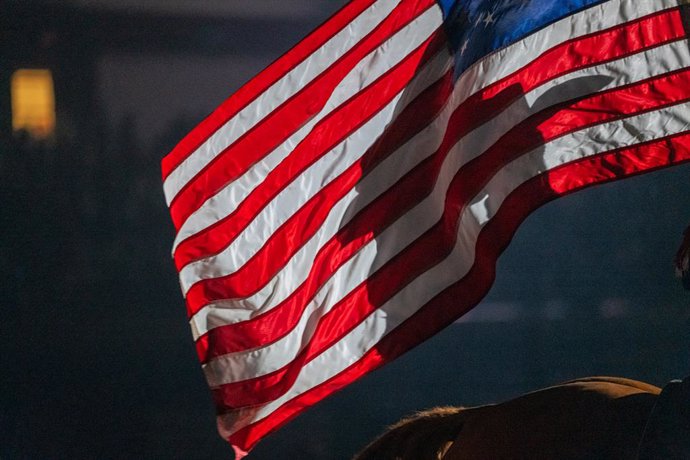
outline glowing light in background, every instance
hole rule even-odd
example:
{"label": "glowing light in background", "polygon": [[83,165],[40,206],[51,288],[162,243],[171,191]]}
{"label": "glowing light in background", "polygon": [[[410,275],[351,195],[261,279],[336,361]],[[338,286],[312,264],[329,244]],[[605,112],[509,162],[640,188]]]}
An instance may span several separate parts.
{"label": "glowing light in background", "polygon": [[54,133],[56,120],[55,111],[55,100],[53,80],[50,70],[44,69],[19,69],[12,74],[11,81],[12,125],[14,131],[25,130],[33,137],[43,139],[49,137]]}

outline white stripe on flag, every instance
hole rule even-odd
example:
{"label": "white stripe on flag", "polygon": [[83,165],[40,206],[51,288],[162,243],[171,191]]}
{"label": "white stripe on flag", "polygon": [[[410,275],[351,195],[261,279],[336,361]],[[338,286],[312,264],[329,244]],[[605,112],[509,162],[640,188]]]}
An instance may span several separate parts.
{"label": "white stripe on flag", "polygon": [[[587,10],[553,24],[529,37],[498,52],[497,59],[483,60],[465,72],[463,78],[464,98],[515,71],[553,46],[566,40],[642,17],[655,11],[678,6],[674,0],[645,1],[621,0],[609,2]],[[183,164],[192,161],[194,155],[209,157],[196,166],[183,168],[189,170],[184,179],[172,179],[173,174],[183,176],[175,170],[165,182],[164,187],[169,204],[182,187],[225,148],[237,139],[241,133],[251,128],[261,120],[257,115],[265,116],[280,104],[260,104],[264,95],[262,96],[232,119],[193,154]],[[291,95],[307,82],[302,81],[288,92],[283,86],[293,81],[288,74],[264,94]],[[375,4],[353,21],[352,26],[355,31],[359,30],[358,20],[371,14]],[[200,226],[196,226],[176,238],[175,246],[183,239],[198,231]],[[325,69],[337,59],[333,59],[319,68]],[[332,43],[337,35],[323,47],[336,46]],[[172,180],[177,186],[165,185]],[[318,51],[318,57],[323,58],[325,54]],[[272,110],[261,111],[265,106]],[[352,39],[346,45],[352,47]],[[341,49],[341,55],[345,53],[347,49]],[[309,60],[300,64],[306,66]],[[367,34],[362,32],[360,39]],[[311,71],[317,67],[308,67]],[[379,10],[380,17],[385,17]],[[312,80],[315,75],[310,74]]]}
{"label": "white stripe on flag", "polygon": [[431,8],[407,25],[392,37],[374,50],[357,65],[339,84],[321,111],[260,162],[251,167],[247,172],[210,198],[188,218],[179,230],[173,246],[173,252],[181,242],[231,214],[236,208],[266,177],[311,131],[315,125],[333,111],[373,82],[400,62],[434,33],[442,23],[441,12],[436,8]]}
{"label": "white stripe on flag", "polygon": [[250,129],[279,106],[299,91],[345,54],[379,25],[382,20],[399,4],[399,0],[378,0],[364,11],[347,26],[333,36],[326,43],[270,87],[210,137],[195,151],[180,164],[164,181],[164,190],[168,206],[186,184],[227,147],[237,140],[243,133]]}
{"label": "white stripe on flag", "polygon": [[[525,65],[549,48],[563,42],[567,38],[573,36],[562,31],[564,25],[560,23],[561,27],[553,30],[547,28],[527,38],[533,42],[530,46],[535,45],[530,50],[539,49],[540,53],[512,50],[511,56],[519,56],[507,62],[506,53],[518,43],[483,60],[464,74],[458,82],[456,99],[460,103],[472,95],[467,88],[480,89],[515,71],[511,65]],[[628,0],[622,0],[620,8],[622,12],[620,17],[614,16],[597,16],[589,9],[565,19],[574,23],[567,26],[567,30],[572,30],[583,34],[591,32],[591,23],[599,22],[601,27],[608,27],[625,22],[630,19],[644,16],[650,12],[642,4],[639,8],[626,11],[630,6]],[[201,279],[207,279],[217,276],[223,276],[231,273],[238,269],[243,260],[247,260],[252,254],[252,250],[247,250],[247,257],[238,260],[239,266],[233,262],[225,269],[214,272],[219,274],[203,273],[207,270],[193,270],[196,274],[192,276],[188,275],[190,269],[184,268],[183,292],[186,294],[190,285]],[[204,213],[211,216],[210,220],[204,219],[204,225],[194,226],[193,232],[199,232],[205,225],[213,225],[214,217],[227,215],[228,208],[217,209],[213,207]],[[610,2],[597,6],[612,9]],[[201,267],[209,264],[198,260],[195,264]],[[478,69],[488,72],[486,74],[476,75]],[[587,22],[587,27],[579,25]],[[585,17],[577,20],[578,15]],[[218,200],[218,204],[225,200]],[[265,237],[259,241],[266,241]],[[185,238],[190,236],[185,233]]]}
{"label": "white stripe on flag", "polygon": [[360,157],[346,157],[348,153],[361,155],[372,145],[390,120],[402,95],[402,91],[376,115],[302,174],[279,194],[269,205],[265,207],[232,243],[220,253],[191,263],[182,268],[179,273],[182,290],[185,295],[193,284],[203,280],[225,276],[232,273],[244,264],[254,255],[254,251],[260,249],[276,230],[281,226],[315,194],[326,184],[339,175]]}
{"label": "white stripe on flag", "polygon": [[[530,179],[560,165],[586,157],[685,131],[690,128],[690,103],[683,103],[659,110],[590,127],[556,139],[524,155],[503,167],[463,211],[459,233],[470,241],[460,238],[451,255],[437,266],[423,273],[413,283],[415,288],[405,287],[380,309],[385,312],[395,308],[396,315],[383,314],[382,322],[387,324],[385,330],[390,331],[410,315],[400,315],[401,309],[418,308],[439,292],[463,277],[472,266],[474,246],[479,230],[495,215],[504,199],[520,185]],[[320,291],[301,317],[298,326],[283,338],[263,348],[221,356],[202,366],[209,385],[215,387],[268,374],[289,364],[308,343],[318,325],[312,313],[318,311],[320,318],[375,270],[380,258],[397,253],[422,235],[426,229],[419,226],[421,222],[437,223],[444,211],[444,201],[450,182],[465,161],[461,159],[465,143],[457,143],[444,165],[444,169],[431,196],[360,251],[353,260],[354,266],[344,267],[332,278],[333,284]],[[370,349],[381,337],[368,333],[349,334],[342,341],[352,340],[347,349]]]}
{"label": "white stripe on flag", "polygon": [[[583,130],[577,136],[569,136],[566,151],[549,144],[517,159],[503,168],[471,202],[470,206],[464,210],[458,229],[458,237],[456,245],[450,256],[431,269],[423,273],[400,291],[338,342],[301,368],[299,376],[292,387],[285,394],[271,402],[262,406],[241,409],[227,417],[233,422],[228,425],[218,424],[223,436],[228,437],[248,424],[265,418],[288,401],[333,377],[358,360],[384,337],[445,288],[460,280],[473,265],[476,240],[487,219],[493,216],[509,193],[528,180],[545,172],[544,165],[549,169],[585,157],[646,141],[686,131],[690,126],[690,103],[684,103],[675,106]],[[206,371],[210,386],[217,386],[223,379],[225,370],[220,368],[213,371]],[[487,208],[479,218],[472,211],[482,201]],[[642,140],[637,137],[641,130],[649,134]],[[238,417],[246,423],[237,423]]]}
{"label": "white stripe on flag", "polygon": [[678,0],[612,0],[587,9],[562,19],[519,41],[500,50],[477,62],[463,73],[460,79],[463,93],[460,97],[464,99],[486,87],[517,71],[550,49],[561,43],[638,19],[653,13],[678,6]]}
{"label": "white stripe on flag", "polygon": [[[425,158],[436,150],[441,140],[439,133],[445,132],[451,112],[457,108],[457,101],[447,105],[437,119],[361,180],[361,185],[347,195],[334,207],[321,228],[276,276],[258,292],[249,298],[214,302],[205,307],[190,320],[195,339],[215,327],[247,320],[271,309],[287,298],[297,287],[305,281],[309,271],[307,262],[312,261],[318,251],[349,219]],[[529,109],[521,101],[511,106],[482,126],[467,135],[463,140],[462,156],[465,160],[463,164],[482,153],[515,125],[534,113],[532,106],[537,99],[548,91],[571,80],[593,76],[610,77],[611,81],[600,90],[618,87],[643,80],[662,70],[666,72],[682,68],[684,63],[690,62],[690,54],[687,41],[678,41],[600,65],[579,70],[560,77],[545,84],[526,94],[525,99]],[[564,97],[573,98],[591,93],[585,86],[575,93],[552,92],[551,104],[556,104],[564,101]],[[422,217],[409,217],[416,220],[420,231],[424,231],[435,222],[418,221]],[[394,254],[385,255],[380,252],[377,260],[379,264],[387,262]],[[359,195],[358,189],[366,189],[370,194],[366,196]],[[356,207],[350,209],[352,201]],[[364,274],[370,271],[365,269]]]}

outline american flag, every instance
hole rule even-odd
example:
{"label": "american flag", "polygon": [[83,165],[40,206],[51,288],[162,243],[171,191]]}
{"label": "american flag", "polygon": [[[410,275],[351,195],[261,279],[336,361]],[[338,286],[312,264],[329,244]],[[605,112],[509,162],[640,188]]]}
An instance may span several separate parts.
{"label": "american flag", "polygon": [[494,280],[496,260],[523,219],[534,209],[553,199],[589,186],[690,161],[690,56],[687,7],[680,0],[354,0],[234,94],[180,142],[162,162],[165,194],[177,232],[173,253],[199,358],[217,406],[219,430],[240,455],[304,409],[420,343],[477,305]]}

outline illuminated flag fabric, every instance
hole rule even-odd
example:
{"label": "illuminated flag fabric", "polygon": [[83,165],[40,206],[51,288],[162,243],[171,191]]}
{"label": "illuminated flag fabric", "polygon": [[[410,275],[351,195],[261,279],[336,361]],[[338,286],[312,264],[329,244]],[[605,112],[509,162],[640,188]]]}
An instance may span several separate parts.
{"label": "illuminated flag fabric", "polygon": [[197,351],[217,406],[219,431],[241,454],[304,409],[438,332],[477,304],[493,283],[496,260],[523,219],[544,202],[589,186],[690,160],[690,57],[685,6],[677,0],[355,0],[248,83],[203,121],[163,161],[164,190],[177,233],[173,250]]}

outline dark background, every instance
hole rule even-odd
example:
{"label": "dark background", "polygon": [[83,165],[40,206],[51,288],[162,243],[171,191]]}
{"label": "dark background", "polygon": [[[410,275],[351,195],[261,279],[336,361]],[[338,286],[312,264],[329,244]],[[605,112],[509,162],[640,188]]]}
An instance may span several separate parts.
{"label": "dark background", "polygon": [[[0,459],[123,458],[233,458],[230,448],[217,436],[211,399],[196,358],[170,253],[174,233],[162,194],[159,161],[183,135],[240,85],[330,15],[343,1],[294,2],[291,8],[273,8],[269,2],[206,2],[199,12],[187,1],[141,2],[147,9],[104,0],[46,1],[7,1],[0,6],[0,300]],[[690,217],[689,165],[583,191],[543,207],[527,220],[500,261],[497,282],[485,302],[464,319],[405,356],[326,400],[261,442],[250,458],[346,459],[388,424],[415,410],[441,404],[470,405],[502,400],[540,387],[581,376],[603,374],[638,378],[658,385],[688,374],[690,359],[690,296],[673,277],[671,260]],[[9,81],[15,69],[50,68],[55,82],[57,126],[54,138],[42,141],[12,131]]]}

